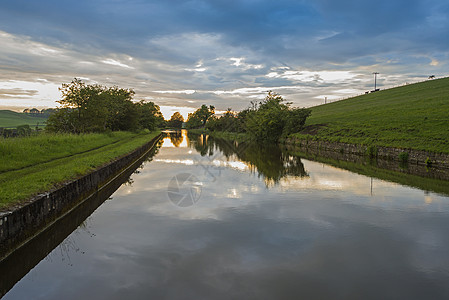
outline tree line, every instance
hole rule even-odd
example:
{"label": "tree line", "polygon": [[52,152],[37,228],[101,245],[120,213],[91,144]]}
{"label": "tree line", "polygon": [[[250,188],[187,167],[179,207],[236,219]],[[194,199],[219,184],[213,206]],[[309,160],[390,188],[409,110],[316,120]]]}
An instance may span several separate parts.
{"label": "tree line", "polygon": [[[76,78],[66,85],[64,83],[60,89],[63,98],[57,101],[61,106],[54,110],[48,118],[46,130],[52,132],[84,133],[89,132],[122,131],[134,131],[142,129],[154,130],[158,128],[174,128],[178,129],[184,126],[184,120],[180,112],[175,112],[168,121],[165,121],[158,105],[152,102],[141,101],[133,102],[134,90],[121,88],[116,86],[108,87],[96,84],[87,84]],[[237,113],[229,109],[221,117],[215,116],[215,107],[203,105],[194,112],[189,114],[185,125],[186,129],[201,128],[211,131],[225,131],[239,133],[245,133],[252,139],[262,142],[276,142],[282,137],[298,132],[302,129],[307,118],[311,113],[311,109],[299,108],[294,108],[279,95],[270,91],[263,101],[251,103],[249,107]]]}
{"label": "tree line", "polygon": [[212,131],[225,131],[239,133],[245,133],[251,138],[259,142],[276,142],[281,138],[300,131],[303,127],[307,118],[311,113],[311,109],[299,108],[294,108],[279,95],[270,91],[263,101],[257,102],[251,102],[251,105],[246,109],[236,113],[229,109],[220,117],[215,116],[215,107],[203,105],[193,113],[190,113],[185,127],[189,129],[196,128],[203,128]]}
{"label": "tree line", "polygon": [[52,113],[56,111],[56,109],[54,108],[49,108],[40,110],[35,108],[30,109],[28,108],[27,108],[23,110],[23,113],[32,116],[38,116],[49,117]]}
{"label": "tree line", "polygon": [[157,128],[164,120],[161,112],[159,106],[151,102],[139,101],[141,102],[133,102],[132,99],[135,93],[133,90],[120,88],[116,86],[108,87],[96,84],[91,85],[85,84],[82,80],[75,78],[70,84],[63,84],[60,90],[62,94],[62,99],[57,101],[61,106],[48,117],[46,130],[53,132],[81,133],[90,132],[121,131],[135,131],[141,129],[147,129],[151,131]]}

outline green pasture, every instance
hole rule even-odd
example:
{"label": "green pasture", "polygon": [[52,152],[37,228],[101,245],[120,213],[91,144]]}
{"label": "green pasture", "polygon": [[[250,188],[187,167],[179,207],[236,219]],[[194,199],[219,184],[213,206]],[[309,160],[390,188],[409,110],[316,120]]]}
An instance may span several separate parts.
{"label": "green pasture", "polygon": [[449,153],[449,77],[395,88],[368,94],[312,108],[312,115],[306,120],[306,129],[290,136],[302,139],[313,139],[379,146],[388,146],[400,148],[407,148],[445,153]]}
{"label": "green pasture", "polygon": [[40,127],[47,121],[47,117],[36,115],[38,116],[34,116],[29,114],[20,113],[8,110],[0,110],[0,127],[16,127],[22,125],[28,125],[33,128],[34,128],[38,123]]}

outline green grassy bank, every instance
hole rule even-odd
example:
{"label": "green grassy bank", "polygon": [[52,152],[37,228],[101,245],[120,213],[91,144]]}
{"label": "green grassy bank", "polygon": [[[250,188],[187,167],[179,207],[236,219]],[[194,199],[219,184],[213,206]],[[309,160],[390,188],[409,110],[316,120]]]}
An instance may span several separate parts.
{"label": "green grassy bank", "polygon": [[107,134],[83,134],[79,135],[63,134],[43,134],[36,136],[18,138],[0,139],[0,208],[4,208],[28,199],[34,195],[47,191],[61,183],[82,176],[103,165],[119,157],[132,151],[157,136],[160,131],[135,133],[127,132],[115,132]]}
{"label": "green grassy bank", "polygon": [[28,125],[31,127],[35,127],[38,123],[41,127],[47,121],[47,117],[39,115],[35,116],[28,114],[20,113],[8,110],[0,110],[0,127],[16,127],[22,125]]}
{"label": "green grassy bank", "polygon": [[414,149],[439,153],[449,153],[449,78],[443,78],[372,93],[312,108],[312,115],[307,119],[304,130],[289,137],[298,139],[310,139],[379,146]]}

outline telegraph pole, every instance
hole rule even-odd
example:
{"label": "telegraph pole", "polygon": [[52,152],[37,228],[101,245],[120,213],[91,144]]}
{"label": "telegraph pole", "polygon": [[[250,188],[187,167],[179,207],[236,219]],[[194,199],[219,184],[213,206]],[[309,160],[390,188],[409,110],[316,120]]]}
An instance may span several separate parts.
{"label": "telegraph pole", "polygon": [[373,72],[375,80],[374,89],[374,91],[376,91],[377,85],[377,75],[380,73],[376,72]]}

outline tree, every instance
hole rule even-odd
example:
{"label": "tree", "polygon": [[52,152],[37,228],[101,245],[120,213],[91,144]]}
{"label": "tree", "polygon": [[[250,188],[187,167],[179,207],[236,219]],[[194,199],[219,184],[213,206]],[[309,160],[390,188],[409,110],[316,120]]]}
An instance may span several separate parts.
{"label": "tree", "polygon": [[195,128],[204,127],[209,118],[211,118],[215,113],[215,107],[211,105],[210,104],[209,109],[206,105],[202,105],[201,108],[197,109],[194,113],[190,113],[188,116],[187,124],[187,128]]}
{"label": "tree", "polygon": [[134,90],[120,88],[116,86],[111,87],[107,87],[99,85],[88,85],[76,78],[69,84],[63,84],[61,90],[63,98],[57,102],[62,105],[57,111],[51,114],[47,122],[47,129],[50,131],[59,131],[76,133],[89,132],[99,132],[109,130],[115,131],[119,130],[128,131],[134,131],[143,128],[154,130],[163,120],[159,107],[152,102],[146,103],[142,101],[135,103],[131,100],[134,95]]}
{"label": "tree", "polygon": [[286,136],[293,133],[296,133],[303,129],[304,126],[307,118],[311,115],[311,110],[309,109],[299,108],[289,109],[289,113],[287,116],[286,122],[283,131],[283,135]]}
{"label": "tree", "polygon": [[255,106],[246,113],[245,122],[246,129],[249,135],[253,137],[256,141],[263,142],[277,142],[281,136],[285,136],[300,131],[304,125],[307,118],[311,113],[311,109],[299,108],[290,108],[290,103],[283,103],[285,100],[279,95],[270,91],[264,101],[260,102],[258,106]]}
{"label": "tree", "polygon": [[47,120],[46,130],[50,132],[66,132],[75,133],[79,132],[77,129],[77,125],[78,121],[77,117],[77,113],[72,110],[74,109],[68,108],[59,108],[55,112],[51,114]]}
{"label": "tree", "polygon": [[206,128],[212,131],[222,131],[237,132],[238,130],[237,125],[238,127],[238,122],[237,115],[233,112],[231,108],[228,108],[224,115],[219,118],[215,116],[210,117],[207,123]]}
{"label": "tree", "polygon": [[131,100],[134,94],[134,90],[119,88],[115,86],[108,88],[104,87],[102,93],[101,92],[103,109],[106,111],[107,117],[105,127],[113,131],[122,130],[127,131],[137,130],[139,127],[139,114],[138,109]]}
{"label": "tree", "polygon": [[176,128],[178,129],[182,128],[182,123],[183,125],[184,120],[183,116],[178,112],[175,112],[171,117],[169,121],[168,122],[168,126],[172,128]]}
{"label": "tree", "polygon": [[146,102],[142,100],[136,104],[139,112],[139,123],[141,128],[147,129],[151,131],[154,130],[162,124],[164,123],[164,119],[159,106],[152,102]]}
{"label": "tree", "polygon": [[259,103],[259,107],[247,118],[246,122],[247,132],[251,135],[258,141],[276,142],[282,134],[285,123],[285,117],[288,111],[288,105],[281,103],[285,100],[281,96],[270,91],[264,101]]}

